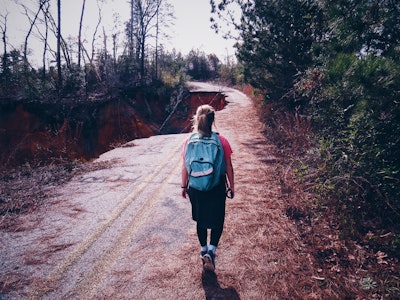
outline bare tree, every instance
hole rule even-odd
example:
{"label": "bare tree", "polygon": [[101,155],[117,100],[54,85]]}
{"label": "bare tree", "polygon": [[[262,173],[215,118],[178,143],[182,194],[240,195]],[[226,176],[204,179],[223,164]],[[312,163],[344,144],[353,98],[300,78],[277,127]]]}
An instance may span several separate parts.
{"label": "bare tree", "polygon": [[[156,37],[155,54],[155,77],[158,78],[158,46],[159,38],[160,26],[159,19],[160,15],[160,11],[158,8],[156,16]],[[161,3],[162,0],[157,0]]]}
{"label": "bare tree", "polygon": [[175,17],[173,13],[173,6],[166,1],[162,0],[157,0],[159,3],[157,13],[156,29],[156,33],[155,40],[156,38],[155,53],[155,74],[157,79],[159,75],[158,73],[159,65],[160,40],[163,38],[169,38],[166,30],[164,31],[160,30],[160,28],[168,29],[172,23],[173,24]]}
{"label": "bare tree", "polygon": [[82,35],[82,31],[83,19],[86,2],[86,0],[83,0],[82,5],[80,21],[79,26],[78,43],[78,65],[79,69],[81,65],[81,55]]}
{"label": "bare tree", "polygon": [[117,34],[115,33],[112,34],[113,46],[113,61],[114,67],[116,66],[117,62],[116,54],[117,50]]}
{"label": "bare tree", "polygon": [[24,55],[24,63],[26,67],[28,63],[28,57],[27,59],[28,51],[28,41],[33,29],[36,25],[39,15],[43,10],[43,6],[47,3],[48,0],[40,0],[39,2],[39,6],[36,12],[33,12],[33,16],[32,19],[30,14],[32,11],[24,4],[20,4],[24,10],[30,24],[28,31],[25,37],[24,44],[23,57]]}
{"label": "bare tree", "polygon": [[[155,38],[156,50],[157,53],[160,31],[160,24],[166,25],[167,18],[172,19],[173,17],[172,13],[170,13],[168,8],[171,8],[167,4],[163,5],[165,1],[163,0],[131,0],[131,19],[129,22],[128,35],[129,39],[131,34],[136,38],[136,56],[139,67],[142,80],[145,80],[145,70],[146,52],[148,48],[148,39]],[[130,48],[134,42],[130,42]]]}
{"label": "bare tree", "polygon": [[113,23],[114,25],[112,29],[113,51],[113,59],[114,67],[116,67],[117,61],[118,43],[118,39],[121,32],[121,23],[120,16],[118,13],[114,13],[113,16]]}
{"label": "bare tree", "polygon": [[7,23],[8,13],[1,17],[5,20],[1,22],[0,27],[0,28],[2,32],[2,37],[4,53],[3,56],[3,62],[2,68],[3,66],[3,71],[7,69],[7,38],[6,34],[7,30]]}
{"label": "bare tree", "polygon": [[139,36],[141,54],[140,52],[140,70],[141,78],[144,79],[145,75],[145,70],[146,44],[146,40],[151,34],[152,27],[157,25],[157,23],[153,24],[154,18],[158,16],[159,9],[161,4],[161,0],[147,0],[145,6],[141,5],[138,6],[139,10],[139,16],[140,24],[138,38]]}
{"label": "bare tree", "polygon": [[134,5],[136,0],[130,0],[130,19],[127,28],[128,42],[129,40],[128,45],[129,52],[128,54],[131,59],[133,58],[134,48],[134,31],[135,18],[134,9],[135,5]]}
{"label": "bare tree", "polygon": [[[140,78],[143,85],[145,82],[145,68],[146,46],[146,42],[147,38],[151,36],[153,30],[156,25],[156,21],[157,14],[162,0],[131,0],[131,18],[127,29],[128,37],[129,38],[135,37],[136,41],[136,61],[139,67],[140,71]],[[150,106],[146,98],[144,99],[148,112],[148,114],[151,115],[152,111]],[[133,41],[130,41],[129,50],[131,55],[132,50],[133,46]]]}
{"label": "bare tree", "polygon": [[[61,53],[62,53],[65,60],[66,66],[69,68],[71,68],[72,61],[69,48],[68,47],[69,43],[64,39],[61,33],[61,28],[59,28],[59,24],[57,23],[61,22],[61,13],[60,11],[60,16],[57,15],[57,22],[54,18],[49,12],[47,15],[47,22],[49,30],[54,34],[57,40],[57,48],[55,52],[56,61],[58,66],[58,59],[60,63],[60,68],[61,66]],[[58,57],[58,52],[60,55],[59,59]],[[60,1],[62,0],[57,0]],[[61,5],[60,8],[61,10]]]}
{"label": "bare tree", "polygon": [[[44,46],[43,55],[43,61],[46,62],[46,56],[49,52],[53,55],[54,59],[57,59],[57,49],[52,49],[51,45],[48,40],[49,32],[52,32],[57,40],[58,34],[58,27],[57,23],[54,19],[52,14],[50,12],[50,2],[51,1],[47,0],[47,3],[43,6],[42,11],[44,18],[39,20],[41,21],[35,23],[45,24],[45,30],[44,35],[41,31],[44,29],[35,24],[35,26],[37,29],[36,33],[39,38],[43,41]],[[67,46],[67,42],[64,39],[62,35],[60,37],[60,46],[61,50],[60,53],[62,52],[66,61],[68,67],[71,62],[69,51]]]}
{"label": "bare tree", "polygon": [[104,54],[104,77],[107,88],[109,84],[109,82],[108,78],[109,76],[109,67],[108,69],[109,62],[107,50],[107,37],[105,28],[103,26],[103,36]]}
{"label": "bare tree", "polygon": [[48,1],[47,3],[43,8],[44,20],[45,28],[44,45],[42,58],[43,70],[43,78],[45,78],[46,72],[46,57],[48,45],[48,31],[49,33],[48,18],[50,5]]}
{"label": "bare tree", "polygon": [[[99,82],[101,81],[101,77],[99,73],[96,69],[94,65],[95,51],[95,43],[98,30],[102,20],[102,13],[99,1],[97,1],[98,13],[98,20],[96,25],[92,36],[91,49],[91,53],[88,52],[83,43],[79,44],[81,45],[81,51],[83,55],[82,57],[85,61],[85,55],[89,63],[90,68],[94,73],[96,77],[96,78]],[[88,70],[89,69],[85,68],[85,72],[86,76],[85,76],[87,79]]]}
{"label": "bare tree", "polygon": [[2,59],[2,79],[4,80],[2,83],[6,89],[9,87],[10,73],[8,56],[7,49],[7,23],[8,13],[4,14],[6,15],[1,15],[1,16],[4,21],[1,21],[0,26],[1,32],[2,30],[2,35],[3,47],[4,51]]}
{"label": "bare tree", "polygon": [[62,86],[62,78],[61,59],[61,0],[57,0],[57,19],[58,23],[57,28],[57,63],[58,83],[58,88],[60,89]]}

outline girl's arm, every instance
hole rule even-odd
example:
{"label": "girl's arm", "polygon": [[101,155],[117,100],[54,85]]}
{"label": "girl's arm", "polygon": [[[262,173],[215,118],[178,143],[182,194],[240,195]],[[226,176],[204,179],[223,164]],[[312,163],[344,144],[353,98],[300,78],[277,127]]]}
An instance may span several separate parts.
{"label": "girl's arm", "polygon": [[185,163],[184,159],[182,163],[181,178],[181,189],[182,197],[185,198],[186,198],[186,190],[188,179],[188,174],[185,165]]}
{"label": "girl's arm", "polygon": [[234,196],[234,174],[233,167],[230,155],[226,160],[226,171],[229,184],[229,188],[231,189],[232,193],[232,199]]}

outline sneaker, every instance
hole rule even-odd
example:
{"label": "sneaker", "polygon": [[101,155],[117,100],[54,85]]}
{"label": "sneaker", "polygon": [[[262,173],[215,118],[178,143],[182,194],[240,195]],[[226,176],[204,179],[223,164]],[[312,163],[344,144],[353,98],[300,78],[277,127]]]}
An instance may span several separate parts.
{"label": "sneaker", "polygon": [[203,251],[201,251],[200,254],[200,258],[203,258],[205,254],[206,255],[207,254],[207,250]]}
{"label": "sneaker", "polygon": [[201,251],[200,253],[200,257],[202,261],[203,268],[204,268],[206,260],[205,261],[205,256],[207,253],[207,251]]}
{"label": "sneaker", "polygon": [[215,256],[214,252],[210,251],[208,251],[202,258],[203,262],[203,266],[204,270],[213,271],[215,270]]}
{"label": "sneaker", "polygon": [[202,261],[203,267],[203,269],[206,261],[204,257],[207,253],[207,250],[203,251],[200,251],[200,257]]}

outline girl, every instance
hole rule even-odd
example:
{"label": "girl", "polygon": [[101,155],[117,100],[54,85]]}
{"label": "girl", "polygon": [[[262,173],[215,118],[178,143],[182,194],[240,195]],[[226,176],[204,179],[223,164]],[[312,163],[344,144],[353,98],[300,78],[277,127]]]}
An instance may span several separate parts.
{"label": "girl", "polygon": [[[221,142],[224,154],[224,158],[226,167],[226,173],[222,174],[221,179],[218,185],[208,191],[200,191],[188,186],[188,171],[185,164],[185,153],[187,141],[184,146],[183,154],[182,175],[182,197],[186,198],[188,193],[192,208],[192,219],[198,223],[196,228],[198,239],[201,247],[200,256],[203,262],[204,269],[214,271],[215,269],[215,256],[217,247],[223,230],[225,215],[226,190],[227,186],[226,177],[228,180],[230,197],[233,198],[234,194],[234,174],[231,159],[232,149],[227,139],[221,135],[218,136]],[[193,119],[193,123],[194,131],[197,131],[200,137],[210,137],[212,132],[212,128],[215,118],[215,109],[209,105],[203,105],[198,107],[196,114]],[[210,234],[210,243],[207,244],[208,229],[211,229]]]}

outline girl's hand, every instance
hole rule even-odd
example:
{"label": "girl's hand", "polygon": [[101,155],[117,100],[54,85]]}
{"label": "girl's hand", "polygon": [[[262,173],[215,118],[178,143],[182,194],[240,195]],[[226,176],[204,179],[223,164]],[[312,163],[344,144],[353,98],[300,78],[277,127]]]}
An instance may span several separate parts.
{"label": "girl's hand", "polygon": [[234,198],[234,189],[232,188],[228,188],[226,192],[227,197],[231,199]]}

